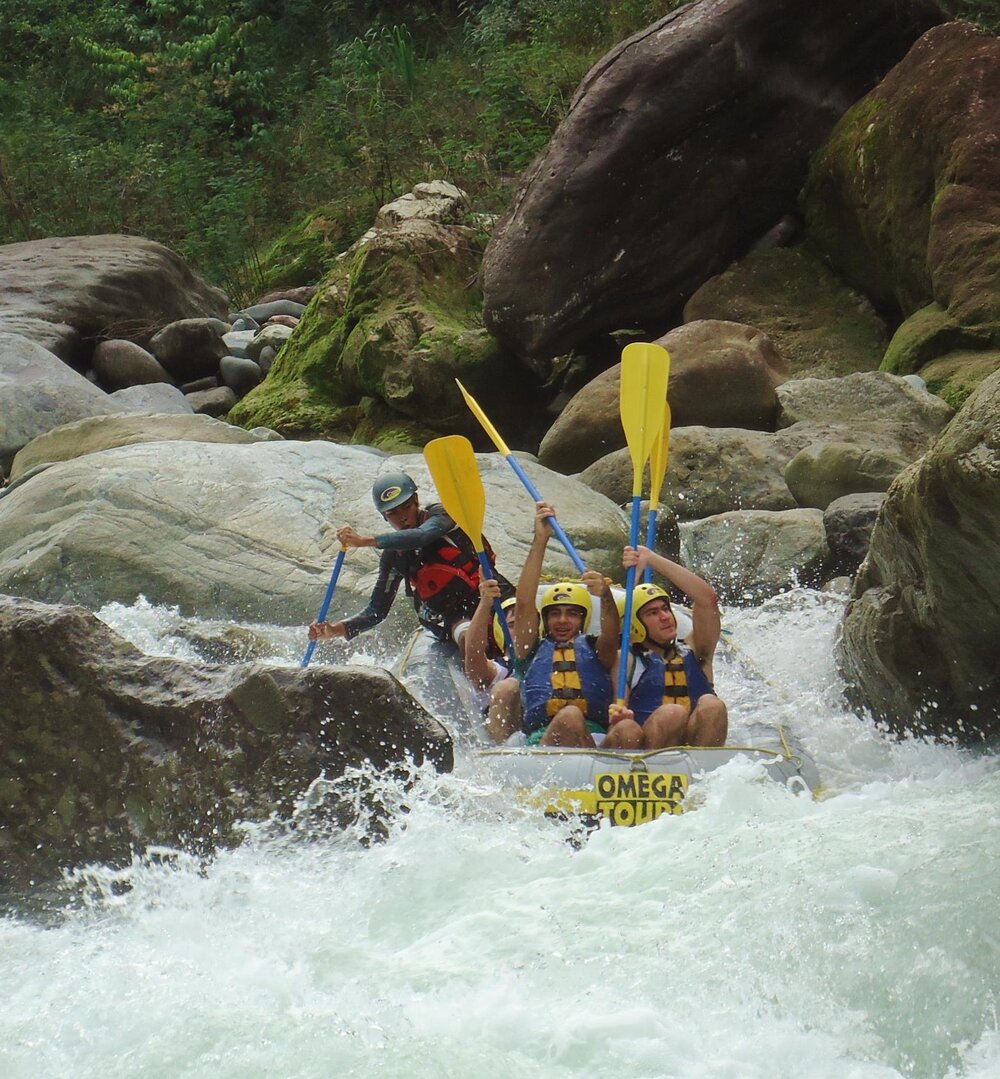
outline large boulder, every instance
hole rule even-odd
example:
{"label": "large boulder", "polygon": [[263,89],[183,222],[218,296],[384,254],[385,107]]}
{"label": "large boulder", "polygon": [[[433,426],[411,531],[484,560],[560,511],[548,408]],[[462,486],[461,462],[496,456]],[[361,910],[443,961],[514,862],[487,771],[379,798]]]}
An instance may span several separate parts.
{"label": "large boulder", "polygon": [[788,488],[799,506],[825,509],[833,502],[846,495],[886,491],[894,479],[910,463],[909,459],[900,454],[839,442],[826,442],[808,446],[799,452],[787,465],[784,475]]}
{"label": "large boulder", "polygon": [[[755,429],[773,429],[779,408],[775,389],[786,380],[788,367],[768,337],[755,328],[730,322],[702,321],[678,327],[658,340],[671,357],[668,393],[672,426],[743,427]],[[540,443],[539,458],[546,466],[566,472],[577,472],[626,443],[619,413],[621,366],[619,362],[592,380],[574,395]]]}
{"label": "large boulder", "polygon": [[733,321],[756,327],[772,340],[795,377],[832,377],[879,369],[888,341],[887,326],[866,299],[843,284],[822,260],[806,248],[765,247],[757,249],[702,285],[684,307],[685,322],[708,319]]}
{"label": "large boulder", "polygon": [[[667,473],[660,497],[660,511],[663,516],[686,520],[707,517],[738,509],[781,510],[795,508],[795,501],[782,475],[789,456],[779,448],[773,434],[733,428],[696,427],[672,429]],[[605,456],[579,474],[580,480],[621,506],[632,501],[633,470],[630,451],[624,448]],[[643,478],[643,494],[649,495],[648,471]]]}
{"label": "large boulder", "polygon": [[249,431],[206,416],[188,414],[98,416],[57,427],[34,439],[17,454],[10,469],[9,482],[16,481],[32,469],[117,447],[141,443],[183,441],[240,445],[281,439],[276,433],[260,429]]}
{"label": "large boulder", "polygon": [[799,586],[817,586],[827,579],[832,569],[832,562],[821,510],[815,509],[793,509],[781,511],[746,510],[730,512],[680,524],[681,548],[685,564],[713,585],[723,601],[739,605],[754,603]]}
{"label": "large boulder", "polygon": [[845,115],[824,148],[815,158],[802,196],[808,235],[845,279],[864,292],[881,310],[899,312],[904,318],[929,308],[916,326],[906,328],[887,356],[888,368],[904,373],[905,354],[919,350],[923,363],[956,347],[1000,347],[1000,291],[995,287],[1000,271],[1000,154],[997,149],[997,117],[1000,106],[1000,39],[957,21],[929,30],[884,81]]}
{"label": "large boulder", "polygon": [[20,334],[0,332],[0,474],[8,469],[15,454],[32,440],[52,428],[87,417],[128,412],[128,406],[113,399],[45,348]]}
{"label": "large boulder", "polygon": [[621,328],[642,327],[649,335],[661,334],[696,288],[739,256],[794,205],[812,153],[819,148],[839,117],[901,59],[921,33],[945,17],[929,0],[848,0],[835,6],[806,0],[703,0],[679,8],[616,47],[595,64],[583,81],[549,145],[533,163],[487,248],[483,269],[486,324],[501,341],[547,375],[550,358]]}
{"label": "large boulder", "polygon": [[[9,490],[0,501],[0,590],[52,602],[76,602],[95,609],[110,601],[132,603],[138,595],[207,618],[222,617],[290,624],[312,621],[337,549],[332,529],[349,522],[368,535],[391,531],[372,506],[369,488],[377,473],[402,469],[414,476],[425,503],[437,500],[422,454],[384,460],[364,450],[320,442],[267,441],[241,445],[177,441],[125,445],[54,464]],[[524,468],[559,511],[561,521],[589,566],[620,575],[620,551],[628,532],[623,511],[582,484],[527,462]],[[533,503],[505,461],[496,453],[479,456],[489,507],[485,529],[498,554],[500,571],[515,576],[523,563],[533,529]],[[379,551],[352,548],[341,575],[334,614],[352,613],[364,605],[376,576]],[[572,562],[552,543],[545,570],[561,574],[572,572]],[[401,596],[395,614],[404,633],[415,624],[410,606]]]}
{"label": "large boulder", "polygon": [[964,740],[995,739],[1000,731],[1000,666],[997,662],[997,642],[1000,638],[1000,401],[1000,376],[997,372],[980,386],[927,454],[895,481],[888,493],[873,532],[869,554],[858,575],[844,622],[840,656],[852,701],[900,731],[916,728],[955,735]]}
{"label": "large boulder", "polygon": [[201,316],[226,317],[229,303],[224,293],[198,278],[173,251],[146,238],[116,234],[42,239],[0,246],[0,332],[21,333],[66,361],[83,367],[97,341],[109,338],[125,338],[144,344],[161,325],[179,319]]}
{"label": "large boulder", "polygon": [[[386,671],[365,667],[299,669],[258,665],[217,666],[146,657],[81,607],[53,607],[0,594],[0,824],[0,880],[7,889],[54,878],[62,868],[92,862],[128,863],[133,853],[155,845],[207,854],[242,840],[241,823],[293,817],[297,801],[320,775],[332,784],[350,766],[389,770],[404,765],[407,757],[450,770],[453,760],[451,741],[443,727]],[[325,798],[324,809],[333,823],[353,823],[358,808],[351,799]]]}
{"label": "large boulder", "polygon": [[[526,399],[525,378],[510,378],[504,353],[481,325],[481,294],[475,284],[485,241],[482,231],[457,212],[460,199],[444,203],[436,185],[417,185],[436,189],[434,198],[397,201],[381,211],[378,222],[352,249],[344,264],[332,270],[273,363],[264,382],[248,394],[231,413],[232,422],[272,427],[288,437],[323,437],[374,444],[389,450],[416,449],[437,434],[460,432],[483,438],[454,383],[455,377],[489,402],[496,422],[516,416],[522,426],[526,415],[511,404]],[[437,209],[420,213],[423,202]]]}

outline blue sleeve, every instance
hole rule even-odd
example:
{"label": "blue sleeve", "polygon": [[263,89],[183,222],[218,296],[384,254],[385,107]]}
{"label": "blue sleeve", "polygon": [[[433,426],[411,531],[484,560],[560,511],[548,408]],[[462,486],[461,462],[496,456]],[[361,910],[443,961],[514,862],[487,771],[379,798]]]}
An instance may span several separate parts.
{"label": "blue sleeve", "polygon": [[384,551],[406,551],[419,549],[442,538],[456,528],[455,523],[439,504],[427,507],[428,519],[416,528],[388,532],[375,537],[377,548]]}

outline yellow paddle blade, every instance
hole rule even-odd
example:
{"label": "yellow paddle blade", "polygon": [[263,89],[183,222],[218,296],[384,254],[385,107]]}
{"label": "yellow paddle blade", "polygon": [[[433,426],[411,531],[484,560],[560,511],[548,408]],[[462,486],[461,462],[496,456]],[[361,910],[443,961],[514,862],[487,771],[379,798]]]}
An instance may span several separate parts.
{"label": "yellow paddle blade", "polygon": [[659,502],[668,462],[671,420],[671,416],[669,404],[665,402],[663,426],[653,446],[650,458],[650,509],[658,509]]}
{"label": "yellow paddle blade", "polygon": [[669,356],[666,350],[656,344],[633,342],[626,346],[622,351],[620,411],[622,423],[633,464],[633,497],[640,496],[644,466],[649,457],[658,433],[662,430],[669,372]]}
{"label": "yellow paddle blade", "polygon": [[434,439],[425,446],[424,455],[441,502],[456,524],[470,537],[477,552],[484,550],[482,537],[485,508],[485,494],[472,445],[464,436],[453,435]]}
{"label": "yellow paddle blade", "polygon": [[498,432],[477,402],[456,377],[456,382],[464,398],[466,403],[501,454],[505,457],[509,456],[510,450]]}

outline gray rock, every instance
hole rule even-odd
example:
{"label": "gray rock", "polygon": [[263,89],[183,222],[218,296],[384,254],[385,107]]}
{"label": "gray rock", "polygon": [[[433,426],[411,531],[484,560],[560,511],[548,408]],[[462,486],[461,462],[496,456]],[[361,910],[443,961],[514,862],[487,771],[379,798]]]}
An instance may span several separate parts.
{"label": "gray rock", "polygon": [[[110,601],[133,603],[138,594],[200,616],[304,625],[314,618],[338,549],[332,528],[349,522],[367,535],[389,531],[371,504],[370,485],[378,473],[403,469],[415,478],[424,504],[437,500],[422,453],[383,460],[361,449],[318,441],[277,441],[233,446],[182,441],[128,445],[50,467],[0,500],[0,590],[54,602],[78,602],[95,609]],[[560,520],[587,564],[611,576],[621,576],[620,552],[629,534],[625,515],[613,504],[576,481],[534,465],[525,465],[527,473],[557,508]],[[533,503],[500,454],[478,455],[489,507],[485,531],[497,552],[500,571],[516,578],[527,552],[533,521]],[[378,551],[352,548],[340,577],[333,614],[340,616],[363,608],[377,573]],[[554,541],[548,551],[544,571],[559,576],[574,573],[570,559]],[[416,625],[411,607],[400,598],[396,605],[401,633]]]}
{"label": "gray rock", "polygon": [[[795,508],[795,502],[782,475],[788,458],[776,444],[772,434],[733,428],[712,429],[696,426],[675,429],[671,433],[668,467],[660,501],[663,514],[685,520],[707,517],[732,510],[747,509],[781,510]],[[579,475],[580,480],[620,505],[630,504],[633,478],[631,457],[627,448],[608,454]],[[648,493],[648,471],[644,476],[644,493]]]}
{"label": "gray rock", "polygon": [[270,347],[277,353],[293,333],[293,329],[283,325],[273,325],[269,324],[262,328],[246,346],[247,355],[252,359],[257,359],[264,347]]}
{"label": "gray rock", "polygon": [[[143,655],[87,611],[0,596],[0,745],[0,789],[7,791],[0,826],[0,874],[9,887],[56,880],[62,868],[93,862],[125,864],[149,846],[166,846],[204,856],[245,839],[241,821],[289,821],[326,830],[360,821],[376,834],[386,826],[375,799],[365,796],[353,779],[345,797],[337,797],[337,778],[349,767],[369,766],[386,776],[409,756],[447,771],[453,765],[453,749],[446,731],[388,672],[368,667],[312,668],[195,664]],[[296,803],[321,774],[327,795],[303,818]]]}
{"label": "gray rock", "polygon": [[824,512],[823,521],[835,566],[841,573],[854,574],[867,554],[871,536],[879,510],[885,497],[882,492],[852,494],[841,497],[830,503]]}
{"label": "gray rock", "polygon": [[0,246],[0,332],[21,333],[68,362],[82,363],[96,339],[126,337],[144,344],[151,329],[182,318],[224,315],[229,305],[225,295],[195,275],[173,251],[146,238],[116,234],[43,239]]}
{"label": "gray rock", "polygon": [[89,382],[51,352],[20,334],[0,333],[0,466],[7,470],[15,454],[31,440],[54,427],[90,416],[125,412],[125,407]]}
{"label": "gray rock", "polygon": [[132,386],[172,382],[170,376],[153,355],[132,341],[124,340],[107,340],[99,343],[95,348],[92,360],[93,369],[102,386],[109,391],[115,391]]}
{"label": "gray rock", "polygon": [[241,357],[248,357],[247,347],[252,342],[258,330],[255,323],[252,328],[236,329],[223,335],[223,341],[230,355]]}
{"label": "gray rock", "polygon": [[238,357],[230,355],[223,358],[220,362],[220,376],[223,383],[231,389],[237,397],[242,397],[261,381],[263,375],[260,367],[251,359]]}
{"label": "gray rock", "polygon": [[194,411],[182,391],[177,387],[163,383],[128,387],[108,395],[121,404],[130,414],[190,414]]}
{"label": "gray rock", "polygon": [[838,442],[810,445],[799,452],[788,464],[784,473],[786,483],[799,506],[826,509],[830,504],[846,495],[886,491],[894,479],[910,463],[906,456]]}
{"label": "gray rock", "polygon": [[204,415],[188,414],[108,416],[94,417],[55,428],[35,439],[20,451],[14,459],[10,474],[12,480],[19,479],[40,465],[72,460],[87,455],[118,447],[143,443],[186,441],[208,444],[247,445],[281,438],[272,431],[247,431]]}
{"label": "gray rock", "polygon": [[220,386],[215,388],[195,391],[187,394],[187,398],[196,414],[200,414],[217,417],[225,416],[237,402],[237,396],[229,386]]}
{"label": "gray rock", "polygon": [[218,377],[214,376],[207,376],[185,384],[180,387],[182,391],[185,395],[215,389],[220,385]]}
{"label": "gray rock", "polygon": [[258,362],[262,375],[266,377],[270,370],[277,355],[277,351],[274,347],[266,346],[259,351]]}
{"label": "gray rock", "polygon": [[830,555],[821,511],[814,509],[795,509],[783,511],[737,511],[680,524],[681,546],[685,564],[712,584],[724,601],[739,604],[755,603],[799,585],[817,586],[829,575]]}
{"label": "gray rock", "polygon": [[301,316],[306,308],[306,304],[301,303],[290,300],[284,299],[253,305],[237,313],[237,317],[249,318],[259,324],[264,322],[273,315],[282,314]]}
{"label": "gray rock", "polygon": [[187,382],[205,376],[214,375],[218,370],[219,362],[228,352],[223,336],[230,331],[230,324],[219,319],[205,318],[194,318],[175,321],[165,326],[154,335],[149,344],[150,349],[166,370],[180,382]]}
{"label": "gray rock", "polygon": [[900,731],[917,729],[956,736],[965,742],[996,738],[1000,730],[1000,666],[997,662],[997,643],[1000,639],[1000,435],[1000,371],[983,382],[927,454],[896,481],[885,498],[845,618],[839,656],[852,701]]}

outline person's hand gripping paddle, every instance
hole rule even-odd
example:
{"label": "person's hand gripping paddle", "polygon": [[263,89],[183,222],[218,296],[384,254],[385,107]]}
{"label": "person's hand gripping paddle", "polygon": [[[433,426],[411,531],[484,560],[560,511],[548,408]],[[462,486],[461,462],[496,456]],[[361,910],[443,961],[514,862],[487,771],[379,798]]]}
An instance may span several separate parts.
{"label": "person's hand gripping paddle", "polygon": [[[326,622],[329,610],[346,554],[346,547],[342,547],[336,559],[324,599],[317,617],[317,622]],[[317,640],[309,640],[306,652],[300,665],[303,669],[308,667],[318,642]]]}
{"label": "person's hand gripping paddle", "polygon": [[[480,562],[481,572],[486,579],[494,577],[482,536],[485,513],[485,493],[472,445],[464,436],[453,435],[434,439],[425,446],[424,455],[442,504],[449,515],[471,540]],[[493,606],[498,623],[502,629],[512,667],[515,661],[515,655],[512,636],[499,600],[495,600]]]}
{"label": "person's hand gripping paddle", "polygon": [[[630,545],[636,548],[639,544],[641,495],[644,469],[663,426],[669,371],[669,356],[666,350],[656,344],[635,342],[626,346],[622,353],[621,371],[620,414],[633,466],[633,488]],[[622,645],[619,663],[618,704],[624,704],[627,679],[636,569],[632,566],[627,570],[625,606],[622,630]]]}

